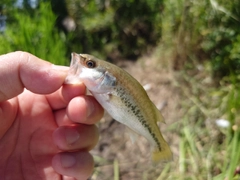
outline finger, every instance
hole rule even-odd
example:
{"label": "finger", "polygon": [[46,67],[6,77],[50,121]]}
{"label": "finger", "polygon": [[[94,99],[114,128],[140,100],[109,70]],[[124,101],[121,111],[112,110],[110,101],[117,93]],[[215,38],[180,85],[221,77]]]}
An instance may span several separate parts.
{"label": "finger", "polygon": [[78,84],[63,84],[61,88],[57,91],[51,94],[46,96],[49,103],[53,110],[59,109],[66,108],[66,107],[71,99],[77,96],[83,95],[86,94],[86,88],[84,84],[82,83]]}
{"label": "finger", "polygon": [[[71,125],[75,122],[85,124],[94,124],[99,121],[102,117],[104,112],[102,107],[100,105],[93,97],[89,96],[79,96],[81,97],[76,97],[69,103],[69,107],[66,108],[69,110],[63,109],[57,110],[54,112],[54,116],[57,124],[59,126]],[[90,112],[90,114],[87,113]]]}
{"label": "finger", "polygon": [[55,171],[62,175],[76,178],[78,180],[85,180],[89,178],[93,171],[94,165],[93,157],[87,152],[63,152],[54,156],[52,161],[52,165]]}
{"label": "finger", "polygon": [[51,93],[55,91],[60,88],[64,81],[67,75],[67,71],[66,67],[52,65],[51,63],[42,60],[26,52],[22,52],[17,52],[11,53],[0,56],[0,102],[11,98],[21,93],[24,87],[31,91],[35,93],[46,94]]}
{"label": "finger", "polygon": [[59,149],[66,151],[70,151],[83,150],[88,151],[92,149],[97,143],[99,138],[99,133],[97,127],[94,125],[75,124],[71,126],[62,126],[56,129],[53,134],[53,139],[54,143],[58,146]]}
{"label": "finger", "polygon": [[63,175],[62,180],[76,180],[76,178],[67,176],[64,176]]}
{"label": "finger", "polygon": [[93,96],[80,96],[72,99],[69,103],[69,104],[67,108],[67,113],[70,120],[74,122],[86,124],[94,124],[100,120],[103,116],[104,111],[102,107],[96,100]]}
{"label": "finger", "polygon": [[13,106],[12,104],[16,104],[17,103],[17,99],[15,98],[11,99],[9,101],[3,102],[0,103],[0,140],[6,132],[12,125],[13,121],[14,122],[16,114],[17,114],[18,110],[17,106]]}
{"label": "finger", "polygon": [[66,109],[61,109],[59,110],[54,112],[54,114],[55,120],[58,126],[65,126],[73,124],[73,121],[70,120],[66,113]]}

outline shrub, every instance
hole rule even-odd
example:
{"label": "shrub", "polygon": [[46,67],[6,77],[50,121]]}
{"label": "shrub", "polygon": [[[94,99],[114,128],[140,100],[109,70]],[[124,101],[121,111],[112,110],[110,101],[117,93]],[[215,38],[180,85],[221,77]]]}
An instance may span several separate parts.
{"label": "shrub", "polygon": [[122,56],[129,57],[135,57],[146,51],[148,46],[155,45],[159,40],[161,36],[161,16],[162,0],[125,0],[119,1],[115,0],[105,1],[99,1],[91,0],[87,1],[77,0],[66,0],[66,5],[70,16],[73,17],[77,24],[78,25],[74,42],[78,42],[80,47],[76,48],[76,44],[73,48],[75,50],[82,48],[83,52],[102,51],[107,54],[116,50],[120,52]]}
{"label": "shrub", "polygon": [[25,11],[15,12],[10,19],[14,20],[12,22],[8,22],[6,32],[0,35],[0,54],[7,53],[13,51],[20,50],[29,52],[43,59],[49,60],[53,63],[60,64],[66,64],[65,55],[66,57],[66,48],[64,44],[64,38],[62,38],[60,33],[54,27],[56,18],[52,11],[49,3],[42,2],[39,8],[34,11],[32,15],[29,14]]}

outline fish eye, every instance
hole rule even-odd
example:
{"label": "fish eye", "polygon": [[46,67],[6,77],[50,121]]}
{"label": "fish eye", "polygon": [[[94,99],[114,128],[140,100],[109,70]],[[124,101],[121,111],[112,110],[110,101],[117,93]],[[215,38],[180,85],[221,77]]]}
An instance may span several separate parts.
{"label": "fish eye", "polygon": [[86,66],[89,68],[93,68],[97,65],[96,64],[94,61],[90,60],[86,62]]}

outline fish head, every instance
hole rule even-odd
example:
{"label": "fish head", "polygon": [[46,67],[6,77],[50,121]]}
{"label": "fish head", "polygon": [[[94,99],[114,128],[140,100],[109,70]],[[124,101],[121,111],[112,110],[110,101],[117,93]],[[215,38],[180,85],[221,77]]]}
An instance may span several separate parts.
{"label": "fish head", "polygon": [[72,57],[71,61],[70,68],[68,75],[65,81],[65,83],[70,84],[75,84],[79,82],[83,82],[88,89],[92,92],[97,93],[107,93],[111,91],[112,89],[116,84],[116,78],[110,73],[109,72],[106,64],[108,64],[108,63],[98,59],[93,56],[86,54],[82,54],[72,53]]}

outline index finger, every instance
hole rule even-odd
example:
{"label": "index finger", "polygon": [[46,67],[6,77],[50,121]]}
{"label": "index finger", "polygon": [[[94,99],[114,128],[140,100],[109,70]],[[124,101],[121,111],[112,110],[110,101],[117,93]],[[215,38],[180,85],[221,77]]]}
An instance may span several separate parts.
{"label": "index finger", "polygon": [[18,51],[0,56],[0,102],[4,101],[13,97],[14,97],[22,92],[24,88],[29,90],[34,93],[42,94],[46,94],[51,93],[55,91],[60,88],[64,81],[67,75],[67,67],[56,66],[46,61],[40,59],[30,53]]}
{"label": "index finger", "polygon": [[78,83],[80,84],[63,84],[61,88],[53,93],[48,95],[46,95],[47,100],[52,109],[56,110],[59,109],[66,108],[71,99],[72,99],[77,96],[80,96],[86,94],[86,88],[84,84],[82,83]]}

